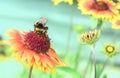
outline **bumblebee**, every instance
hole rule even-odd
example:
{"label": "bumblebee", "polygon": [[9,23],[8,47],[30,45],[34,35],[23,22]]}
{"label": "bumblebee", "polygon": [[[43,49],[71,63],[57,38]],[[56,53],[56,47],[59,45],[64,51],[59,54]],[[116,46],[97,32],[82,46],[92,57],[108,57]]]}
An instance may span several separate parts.
{"label": "bumblebee", "polygon": [[47,34],[48,27],[46,25],[45,27],[47,20],[46,18],[41,18],[38,20],[37,21],[34,25],[34,30],[38,35]]}

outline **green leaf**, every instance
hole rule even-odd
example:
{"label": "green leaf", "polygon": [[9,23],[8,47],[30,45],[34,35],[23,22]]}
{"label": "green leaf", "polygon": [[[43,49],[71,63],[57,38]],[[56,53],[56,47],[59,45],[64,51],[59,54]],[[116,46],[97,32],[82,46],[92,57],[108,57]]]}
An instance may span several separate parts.
{"label": "green leaf", "polygon": [[94,66],[93,61],[90,61],[89,67],[91,68],[89,68],[91,73],[90,74],[92,73],[93,69],[93,64]]}
{"label": "green leaf", "polygon": [[106,73],[103,77],[103,78],[107,78],[107,77]]}
{"label": "green leaf", "polygon": [[81,56],[81,51],[82,53],[81,49],[82,51],[82,47],[83,46],[79,45],[77,51],[75,55],[75,61],[74,59],[75,64],[75,68],[77,68],[78,67]]}
{"label": "green leaf", "polygon": [[74,77],[71,78],[82,78],[80,73],[77,71],[75,71],[77,70],[69,67],[57,67],[57,70],[61,70],[67,73],[68,73]]}
{"label": "green leaf", "polygon": [[100,75],[102,71],[102,67],[103,68],[101,64],[97,64],[97,69],[96,67],[97,73],[97,78],[99,78]]}

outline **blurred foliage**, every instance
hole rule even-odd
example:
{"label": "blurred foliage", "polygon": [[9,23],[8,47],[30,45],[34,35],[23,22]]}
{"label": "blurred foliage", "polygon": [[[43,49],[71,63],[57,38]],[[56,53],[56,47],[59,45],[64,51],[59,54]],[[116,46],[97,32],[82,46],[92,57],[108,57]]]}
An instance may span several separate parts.
{"label": "blurred foliage", "polygon": [[[37,19],[41,16],[45,16],[47,17],[49,21],[48,20],[49,33],[52,40],[54,40],[53,44],[59,55],[60,52],[65,52],[64,50],[66,49],[66,43],[68,39],[67,40],[68,29],[70,28],[70,24],[72,24],[71,26],[72,30],[70,30],[71,34],[71,38],[69,43],[71,44],[70,47],[69,52],[67,52],[66,56],[65,53],[61,53],[60,57],[66,62],[67,66],[65,67],[56,67],[56,73],[48,73],[42,72],[38,69],[34,69],[32,72],[32,78],[82,78],[84,74],[85,76],[86,74],[86,78],[92,78],[93,76],[94,69],[93,64],[93,62],[91,58],[87,58],[90,60],[88,62],[86,57],[90,54],[87,52],[90,52],[88,47],[83,45],[83,46],[79,43],[76,37],[82,33],[92,29],[98,28],[99,30],[102,26],[101,34],[102,36],[100,40],[96,45],[95,51],[96,50],[97,61],[100,61],[100,63],[97,63],[97,78],[100,76],[103,66],[103,62],[106,57],[100,54],[100,50],[102,50],[101,45],[102,47],[101,43],[105,43],[105,41],[110,42],[118,42],[120,38],[119,36],[120,31],[114,30],[110,28],[111,24],[107,22],[100,19],[98,20],[90,16],[85,15],[81,15],[77,8],[77,1],[75,0],[74,1],[73,5],[69,6],[68,4],[62,3],[61,3],[57,6],[53,6],[52,2],[49,0],[28,0],[30,1],[21,0],[20,1],[14,0],[8,1],[7,2],[3,1],[1,1],[1,14],[1,19],[0,21],[1,31],[0,31],[4,38],[4,33],[7,29],[14,28],[22,30],[32,30],[34,22],[36,21],[33,21]],[[13,52],[9,45],[3,44],[0,43],[0,78],[28,78],[29,68],[16,61],[11,58],[11,56]],[[114,62],[114,66],[117,62],[119,65],[119,56],[116,56]],[[108,78],[108,73],[106,74],[105,75],[103,71],[103,76],[100,78]],[[87,67],[87,63],[88,63],[88,67],[87,72],[83,73]],[[106,71],[108,72],[114,69],[115,68],[109,68],[111,69]],[[71,6],[73,10],[75,11],[71,10]],[[117,2],[117,0],[113,1]],[[71,11],[73,12],[75,13],[71,13]],[[73,16],[73,18],[70,17]]]}
{"label": "blurred foliage", "polygon": [[97,64],[97,76],[95,77],[99,78],[101,74],[103,66],[101,64]]}
{"label": "blurred foliage", "polygon": [[57,67],[58,71],[61,70],[65,72],[65,73],[69,73],[69,75],[73,76],[70,78],[82,78],[80,73],[75,69],[68,67],[59,67],[58,69]]}
{"label": "blurred foliage", "polygon": [[74,26],[73,27],[73,31],[74,31],[78,34],[83,33],[87,28],[84,26],[80,25],[76,25]]}
{"label": "blurred foliage", "polygon": [[107,78],[107,77],[106,73],[103,77],[103,78]]}

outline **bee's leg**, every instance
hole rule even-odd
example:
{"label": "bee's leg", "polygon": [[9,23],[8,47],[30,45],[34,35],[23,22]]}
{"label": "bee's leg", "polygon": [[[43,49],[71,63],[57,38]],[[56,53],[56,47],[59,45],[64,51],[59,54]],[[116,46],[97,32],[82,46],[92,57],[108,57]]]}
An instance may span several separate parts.
{"label": "bee's leg", "polygon": [[48,28],[48,27],[44,27],[44,28],[47,32]]}

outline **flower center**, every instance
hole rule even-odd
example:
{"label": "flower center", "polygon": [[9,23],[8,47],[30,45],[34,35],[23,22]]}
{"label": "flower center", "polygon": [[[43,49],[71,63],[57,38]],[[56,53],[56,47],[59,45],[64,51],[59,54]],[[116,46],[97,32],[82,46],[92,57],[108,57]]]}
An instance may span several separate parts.
{"label": "flower center", "polygon": [[97,1],[93,4],[92,8],[93,8],[100,11],[107,10],[109,10],[109,8],[107,4],[105,2],[101,1]]}
{"label": "flower center", "polygon": [[115,50],[113,46],[107,46],[106,49],[107,52],[110,53],[111,53]]}
{"label": "flower center", "polygon": [[50,47],[50,40],[48,36],[46,36],[46,34],[39,35],[33,31],[30,32],[25,35],[25,41],[24,41],[27,47],[28,48],[35,51],[35,52],[40,53],[46,53]]}

